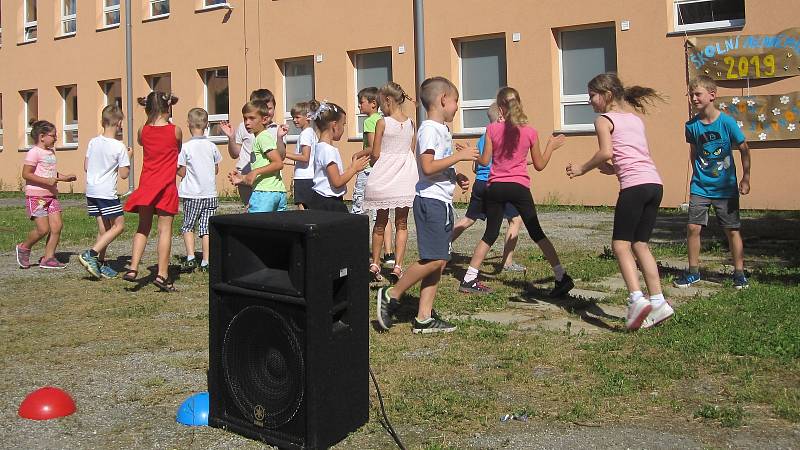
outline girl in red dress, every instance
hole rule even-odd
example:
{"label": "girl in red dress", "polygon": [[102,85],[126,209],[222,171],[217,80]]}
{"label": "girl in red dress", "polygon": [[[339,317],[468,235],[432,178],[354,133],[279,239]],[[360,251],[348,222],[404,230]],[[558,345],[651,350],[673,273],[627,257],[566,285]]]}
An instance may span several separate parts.
{"label": "girl in red dress", "polygon": [[157,215],[158,241],[157,249],[158,257],[158,272],[153,284],[163,291],[171,292],[176,290],[168,277],[168,266],[171,249],[171,238],[173,218],[178,211],[178,195],[176,182],[177,160],[182,140],[181,129],[169,122],[170,108],[179,100],[170,93],[156,92],[150,93],[147,97],[139,98],[138,102],[145,107],[147,118],[146,124],[138,130],[138,142],[143,148],[143,165],[138,188],[134,191],[125,204],[125,211],[139,213],[138,227],[133,239],[132,254],[130,265],[123,278],[128,281],[135,281],[138,275],[138,267],[142,257],[152,225],[153,215]]}

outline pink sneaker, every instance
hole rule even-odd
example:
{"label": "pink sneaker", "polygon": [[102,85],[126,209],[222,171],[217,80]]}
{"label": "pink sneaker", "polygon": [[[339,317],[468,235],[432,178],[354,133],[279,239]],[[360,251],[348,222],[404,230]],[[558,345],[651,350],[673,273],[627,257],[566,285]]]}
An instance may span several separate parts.
{"label": "pink sneaker", "polygon": [[67,266],[60,262],[55,258],[50,258],[46,259],[42,258],[39,262],[39,268],[44,269],[63,269]]}
{"label": "pink sneaker", "polygon": [[25,249],[21,244],[17,244],[15,248],[16,252],[16,257],[19,267],[25,269],[30,268],[31,264],[30,263],[30,259],[31,249]]}

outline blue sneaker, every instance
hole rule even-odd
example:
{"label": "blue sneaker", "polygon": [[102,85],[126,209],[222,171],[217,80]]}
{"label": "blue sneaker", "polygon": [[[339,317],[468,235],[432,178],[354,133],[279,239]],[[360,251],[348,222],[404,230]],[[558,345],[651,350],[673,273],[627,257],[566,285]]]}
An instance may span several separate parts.
{"label": "blue sneaker", "polygon": [[118,274],[119,273],[112,268],[106,263],[104,261],[100,267],[100,273],[102,277],[108,279],[115,278]]}
{"label": "blue sneaker", "polygon": [[97,278],[101,278],[100,265],[96,256],[92,256],[89,250],[86,250],[79,255],[79,261],[91,275]]}
{"label": "blue sneaker", "polygon": [[749,284],[747,278],[743,275],[734,275],[733,278],[733,282],[734,288],[739,289],[741,289],[749,287]]}
{"label": "blue sneaker", "polygon": [[697,282],[701,280],[701,277],[699,273],[695,273],[685,272],[681,277],[673,282],[673,286],[680,288],[684,288],[688,287]]}

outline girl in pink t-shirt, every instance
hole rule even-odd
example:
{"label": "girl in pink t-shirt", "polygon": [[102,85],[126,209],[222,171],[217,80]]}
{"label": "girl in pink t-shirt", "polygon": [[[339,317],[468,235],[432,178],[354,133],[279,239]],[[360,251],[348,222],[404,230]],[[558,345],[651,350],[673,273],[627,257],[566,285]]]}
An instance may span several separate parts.
{"label": "girl in pink t-shirt", "polygon": [[35,143],[26,154],[21,177],[25,180],[25,198],[27,213],[34,225],[26,240],[16,246],[16,257],[20,268],[30,268],[31,247],[47,235],[45,251],[39,263],[39,268],[52,269],[62,269],[66,266],[55,258],[55,252],[63,225],[60,204],[57,198],[57,183],[75,181],[77,176],[70,174],[64,175],[57,173],[56,166],[55,143],[57,139],[57,129],[52,123],[42,120],[31,123],[31,136]]}
{"label": "girl in pink t-shirt", "polygon": [[498,92],[496,102],[505,121],[491,124],[487,127],[484,151],[477,163],[491,166],[484,202],[485,213],[487,217],[485,233],[475,248],[469,267],[459,289],[463,293],[488,293],[492,290],[477,280],[479,268],[498,236],[506,203],[510,203],[517,209],[531,237],[537,244],[552,267],[555,277],[555,285],[549,294],[552,298],[562,296],[574,287],[574,282],[561,265],[556,250],[544,233],[539,223],[530,189],[530,178],[527,171],[527,155],[529,154],[537,171],[542,171],[547,165],[554,151],[563,145],[565,138],[562,134],[549,139],[543,154],[540,150],[538,135],[535,129],[529,126],[527,117],[523,110],[519,94],[514,88],[504,87]]}
{"label": "girl in pink t-shirt", "polygon": [[[601,113],[594,122],[600,148],[591,159],[582,165],[569,164],[565,170],[571,179],[598,167],[602,174],[616,174],[621,188],[615,210],[614,227],[612,235],[612,247],[618,261],[619,267],[630,294],[626,324],[627,328],[633,330],[643,327],[647,328],[668,319],[674,312],[663,296],[657,264],[648,246],[663,193],[662,182],[650,155],[643,122],[633,111],[645,112],[645,104],[662,98],[652,89],[638,86],[625,88],[615,74],[606,73],[597,76],[588,83],[590,101],[595,112]],[[650,297],[648,301],[642,293],[637,270],[637,259],[643,273]]]}

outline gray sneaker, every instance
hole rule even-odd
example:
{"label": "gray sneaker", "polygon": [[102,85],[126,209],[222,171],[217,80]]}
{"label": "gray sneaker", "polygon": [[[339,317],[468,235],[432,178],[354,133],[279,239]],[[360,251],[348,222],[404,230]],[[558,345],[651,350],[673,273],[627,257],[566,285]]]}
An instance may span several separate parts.
{"label": "gray sneaker", "polygon": [[100,267],[100,273],[102,277],[108,279],[115,278],[118,274],[119,273],[112,268],[107,264],[108,263],[103,262]]}
{"label": "gray sneaker", "polygon": [[101,278],[101,270],[100,265],[96,256],[91,256],[90,250],[86,250],[80,254],[78,258],[80,262],[84,267],[93,277],[97,278]]}
{"label": "gray sneaker", "polygon": [[431,317],[426,320],[421,322],[416,318],[414,318],[412,332],[415,334],[445,333],[454,332],[458,327],[441,319]]}
{"label": "gray sneaker", "polygon": [[388,331],[393,324],[393,307],[392,309],[391,299],[388,294],[389,287],[382,287],[378,289],[376,296],[376,306],[377,320],[379,325],[384,331]]}

